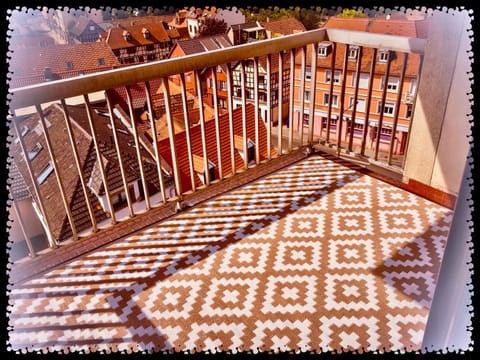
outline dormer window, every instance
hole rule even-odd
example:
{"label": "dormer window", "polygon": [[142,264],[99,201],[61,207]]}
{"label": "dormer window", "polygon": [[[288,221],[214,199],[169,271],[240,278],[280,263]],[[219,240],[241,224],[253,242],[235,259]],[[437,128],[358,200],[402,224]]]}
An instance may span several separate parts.
{"label": "dormer window", "polygon": [[131,36],[130,32],[129,32],[125,30],[124,32],[123,30],[123,36],[125,40],[125,41],[129,41],[131,40]]}
{"label": "dormer window", "polygon": [[358,46],[349,46],[348,57],[349,60],[356,60],[358,56],[359,48]]}
{"label": "dormer window", "polygon": [[95,31],[95,26],[94,25],[90,25],[89,28],[89,29],[91,32]]}
{"label": "dormer window", "polygon": [[318,49],[318,56],[322,57],[326,57],[329,53],[329,49],[331,48],[331,44],[325,43],[320,43]]}
{"label": "dormer window", "polygon": [[[252,140],[248,138],[247,141],[247,163],[249,163],[255,160],[255,144]],[[245,160],[244,150],[243,143],[243,137],[238,135],[234,135],[234,139],[235,147],[239,153],[241,157]]]}
{"label": "dormer window", "polygon": [[142,33],[145,39],[149,39],[150,37],[150,32],[147,28],[143,28],[142,31]]}
{"label": "dormer window", "polygon": [[382,50],[379,52],[379,56],[378,61],[381,62],[388,62],[389,56],[389,51],[387,50]]}
{"label": "dormer window", "polygon": [[[204,158],[200,156],[193,154],[194,171],[195,171],[197,175],[201,180],[203,184],[207,184],[207,179],[204,167]],[[214,181],[215,179],[215,165],[212,161],[208,160],[208,174],[210,182]]]}
{"label": "dormer window", "polygon": [[43,148],[41,144],[39,143],[37,143],[28,154],[28,156],[29,160],[33,160]]}
{"label": "dormer window", "polygon": [[66,69],[69,70],[73,70],[73,62],[71,61],[67,61],[66,64]]}
{"label": "dormer window", "polygon": [[97,61],[99,66],[104,66],[105,64],[105,59],[103,58],[98,58]]}

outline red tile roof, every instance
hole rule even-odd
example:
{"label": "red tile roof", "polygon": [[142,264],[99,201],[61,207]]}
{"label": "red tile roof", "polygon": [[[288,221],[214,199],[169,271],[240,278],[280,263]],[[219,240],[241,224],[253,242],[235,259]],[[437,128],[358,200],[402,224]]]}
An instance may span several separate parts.
{"label": "red tile roof", "polygon": [[16,49],[13,53],[9,63],[11,72],[23,77],[28,76],[44,75],[44,69],[48,67],[54,74],[61,73],[68,71],[84,72],[85,73],[94,70],[106,70],[116,66],[120,65],[110,48],[104,42],[89,43],[62,45],[56,45],[40,48]]}
{"label": "red tile roof", "polygon": [[[111,28],[109,29],[105,38],[105,42],[114,50],[124,48],[134,47],[142,45],[147,45],[171,41],[170,37],[162,23],[153,23],[149,24],[141,24],[130,26],[123,26]],[[150,32],[150,37],[145,39],[144,33],[145,28]],[[124,34],[128,32],[130,35],[130,40],[126,40]]]}
{"label": "red tile roof", "polygon": [[[56,104],[48,107],[44,111],[50,139],[64,185],[67,201],[70,206],[77,229],[81,231],[91,226],[88,210],[80,183],[80,179],[74,163],[73,152],[67,135],[63,110]],[[68,106],[69,115],[72,120],[72,126],[81,164],[86,181],[101,194],[103,190],[103,185],[99,179],[98,169],[95,170],[97,162],[84,105]],[[71,236],[71,232],[54,172],[47,177],[39,187],[44,199],[44,204],[46,215],[50,222],[53,235],[57,240],[63,240]],[[111,120],[93,111],[93,116],[102,154],[107,171],[107,180],[111,191],[122,186],[118,162],[118,157],[114,148],[113,140],[109,126]],[[38,142],[43,148],[31,162],[34,173],[37,177],[50,160],[44,136],[39,124],[39,116],[35,114],[27,118],[20,123],[19,128],[26,126],[29,130],[23,137],[27,151],[31,150]],[[127,175],[129,182],[139,177],[138,163],[135,151],[129,144],[133,139],[124,126],[117,120],[116,125],[119,130],[117,134]],[[11,154],[18,168],[34,197],[31,180],[29,176],[19,143],[14,141],[10,145]],[[156,168],[146,152],[142,150],[142,156],[146,159],[143,163],[147,173],[147,178],[152,187],[158,190],[159,186],[156,174]],[[107,218],[98,200],[89,187],[88,191],[90,200],[95,210],[97,222]],[[107,111],[103,107],[100,112]]]}
{"label": "red tile roof", "polygon": [[[186,132],[182,132],[175,135],[175,142],[181,181],[183,191],[188,191],[192,189],[190,175],[190,169],[187,152]],[[226,176],[232,173],[232,166],[230,148],[229,121],[229,114],[220,115],[219,122],[219,126],[221,146],[221,154],[223,175]],[[205,129],[207,148],[207,158],[216,165],[215,170],[215,179],[219,178],[217,147],[215,131],[215,120],[210,120],[205,122]],[[193,155],[203,158],[201,131],[200,125],[196,125],[190,128],[190,135]],[[251,104],[247,104],[246,109],[247,137],[255,142],[255,107]],[[266,159],[267,155],[267,136],[266,127],[261,117],[259,120],[259,144],[255,144],[259,147],[261,160]],[[242,129],[242,108],[238,106],[233,112],[234,135],[243,136]],[[173,166],[170,149],[170,138],[159,141],[159,148],[162,156],[170,166]],[[235,150],[235,163],[237,169],[241,168],[244,163],[239,151]],[[196,186],[204,185],[199,177],[195,176]],[[273,147],[270,153],[275,154]]]}
{"label": "red tile roof", "polygon": [[288,18],[286,19],[275,20],[267,22],[262,22],[261,24],[266,30],[271,32],[273,36],[275,34],[286,35],[293,34],[297,32],[307,31],[305,27],[300,21],[295,18]]}
{"label": "red tile roof", "polygon": [[[429,20],[409,20],[392,18],[388,20],[385,18],[343,18],[333,16],[335,17],[330,17],[323,27],[328,28],[332,28],[376,33],[409,37],[414,37],[425,38],[427,34]],[[420,32],[417,32],[417,27],[419,23],[421,27]]]}

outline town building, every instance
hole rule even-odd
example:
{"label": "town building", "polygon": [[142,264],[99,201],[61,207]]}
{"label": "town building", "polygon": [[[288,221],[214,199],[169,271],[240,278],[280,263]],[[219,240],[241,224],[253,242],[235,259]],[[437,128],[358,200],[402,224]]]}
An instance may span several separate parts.
{"label": "town building", "polygon": [[[234,108],[243,106],[243,85],[245,93],[245,102],[254,104],[255,100],[255,94],[258,93],[260,114],[266,122],[270,113],[270,118],[275,124],[278,120],[279,113],[277,109],[282,105],[282,121],[288,117],[289,104],[290,74],[290,57],[283,54],[276,53],[271,55],[270,74],[268,71],[268,61],[267,56],[260,56],[258,59],[258,88],[255,87],[254,78],[254,59],[248,59],[243,62],[238,63],[233,70],[233,104]],[[245,72],[245,79],[242,81],[242,66],[244,66]],[[268,90],[270,86],[270,102],[268,98]],[[280,76],[282,82],[280,85]]]}
{"label": "town building", "polygon": [[261,25],[258,21],[250,21],[232,25],[227,31],[227,35],[233,45],[238,45],[254,41],[262,40],[267,37],[266,31]]}
{"label": "town building", "polygon": [[[194,39],[177,42],[169,55],[169,58],[175,58],[190,55],[204,53],[214,50],[231,47],[231,43],[226,35],[214,35],[212,36],[204,36]],[[226,76],[226,72],[225,67],[221,66],[215,67],[217,79],[217,93],[219,101],[219,108],[223,111],[227,109]],[[200,78],[202,95],[207,95],[206,101],[208,105],[213,106],[213,97],[214,93],[212,84],[213,78],[212,69],[204,69],[200,74]],[[186,90],[194,94],[198,94],[194,73],[193,71],[184,73]],[[169,78],[176,84],[180,84],[179,74]]]}
{"label": "town building", "polygon": [[[377,139],[381,142],[379,150],[387,153],[393,143],[393,155],[403,155],[405,152],[421,64],[419,55],[412,53],[407,54],[390,50],[363,48],[355,45],[335,44],[327,40],[318,43],[315,95],[311,89],[310,83],[312,76],[312,47],[308,47],[305,56],[306,75],[304,91],[301,95],[301,77],[296,76],[295,91],[295,103],[293,124],[295,131],[307,133],[309,122],[314,120],[313,136],[327,143],[336,143],[340,140],[351,152],[353,145],[368,150]],[[324,26],[329,29],[340,29],[417,38],[425,38],[428,26],[428,20],[413,21],[382,18],[362,18],[346,19],[332,16]],[[295,66],[296,74],[300,74],[302,65],[302,51],[297,51]],[[310,114],[310,102],[315,98],[315,115]],[[299,105],[304,98],[303,116]]]}
{"label": "town building", "polygon": [[[165,59],[168,55],[172,47],[178,38],[178,34],[169,33],[162,23],[153,23],[148,25],[144,24],[132,25],[128,26],[120,25],[109,29],[101,38],[111,49],[121,64],[132,64]],[[174,36],[173,39],[170,35]]]}
{"label": "town building", "polygon": [[82,16],[77,18],[73,25],[69,29],[70,43],[76,43],[95,42],[99,40],[101,35],[105,30],[101,26],[91,19],[85,16]]}

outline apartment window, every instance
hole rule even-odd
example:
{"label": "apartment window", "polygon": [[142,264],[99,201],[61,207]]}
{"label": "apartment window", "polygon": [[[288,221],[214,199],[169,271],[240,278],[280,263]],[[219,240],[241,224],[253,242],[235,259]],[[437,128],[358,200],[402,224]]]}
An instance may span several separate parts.
{"label": "apartment window", "polygon": [[31,150],[28,154],[28,156],[29,160],[33,160],[38,154],[42,149],[43,148],[41,144],[39,143],[37,143]]}
{"label": "apartment window", "polygon": [[[369,74],[362,74],[361,72],[359,82],[359,88],[366,89],[368,88],[369,76]],[[357,75],[355,72],[352,77],[352,87],[355,87],[356,83],[356,79]]]}
{"label": "apartment window", "polygon": [[[340,71],[335,71],[334,73],[333,82],[336,84],[340,83]],[[332,76],[332,72],[330,71],[326,71],[325,74],[325,81],[326,83],[330,83]]]}
{"label": "apartment window", "polygon": [[[338,105],[338,95],[332,95],[332,99],[331,97],[332,102],[332,106],[337,107]],[[325,93],[324,96],[324,105],[329,105],[330,101],[330,95],[329,93]]]}
{"label": "apartment window", "polygon": [[227,90],[227,82],[225,81],[220,80],[219,83],[219,89],[221,90],[225,90],[223,91]]}
{"label": "apartment window", "polygon": [[308,113],[304,113],[303,116],[303,125],[304,127],[308,127],[309,125],[310,114]]}
{"label": "apartment window", "polygon": [[40,185],[44,183],[47,179],[49,175],[53,172],[53,167],[51,163],[49,162],[47,166],[45,166],[37,177],[37,180]]}
{"label": "apartment window", "polygon": [[209,79],[207,79],[208,88],[213,88],[213,81],[210,77]]}
{"label": "apartment window", "polygon": [[94,25],[90,25],[89,28],[90,31],[94,31],[95,30],[95,26]]}
{"label": "apartment window", "polygon": [[[357,98],[356,109],[356,111],[361,112],[365,112],[365,103],[366,103],[365,99],[363,99]],[[350,97],[349,100],[349,107],[350,109],[353,108],[354,97]]]}
{"label": "apartment window", "polygon": [[306,102],[310,102],[310,95],[311,95],[310,91],[305,91],[304,97],[304,101]]}
{"label": "apartment window", "polygon": [[329,48],[332,46],[329,44],[319,44],[318,51],[318,55],[321,57],[326,57],[328,55],[329,51]]}
{"label": "apartment window", "polygon": [[358,46],[350,46],[349,48],[348,55],[348,59],[351,60],[356,60],[358,56],[359,48]]}
{"label": "apartment window", "polygon": [[71,61],[67,61],[66,64],[66,69],[68,70],[72,70],[73,68],[73,62]]}
{"label": "apartment window", "polygon": [[265,77],[264,75],[259,75],[258,78],[258,82],[259,88],[264,88],[266,86],[266,82]]}
{"label": "apartment window", "polygon": [[[328,105],[330,102],[330,94],[323,94],[323,103],[324,105]],[[338,105],[338,95],[332,95],[332,106],[337,107]]]}
{"label": "apartment window", "polygon": [[395,107],[395,104],[391,103],[385,103],[385,105],[383,106],[381,101],[379,101],[378,104],[377,109],[377,113],[381,113],[383,108],[383,114],[386,115],[393,116]]}
{"label": "apartment window", "polygon": [[105,59],[103,58],[98,58],[97,61],[99,66],[104,66],[105,64]]}
{"label": "apartment window", "polygon": [[[400,79],[396,77],[390,77],[388,78],[387,87],[387,91],[392,92],[397,92],[399,87]],[[383,90],[384,86],[385,79],[386,78],[382,77],[381,82],[381,90]]]}
{"label": "apartment window", "polygon": [[306,80],[310,80],[311,78],[311,68],[309,65],[307,68],[306,66],[305,73],[305,78]]}
{"label": "apartment window", "polygon": [[381,62],[388,62],[389,56],[389,51],[387,50],[382,50],[379,52],[379,56],[378,61]]}
{"label": "apartment window", "polygon": [[413,111],[413,107],[412,104],[408,104],[407,103],[406,108],[405,118],[410,119],[412,116]]}

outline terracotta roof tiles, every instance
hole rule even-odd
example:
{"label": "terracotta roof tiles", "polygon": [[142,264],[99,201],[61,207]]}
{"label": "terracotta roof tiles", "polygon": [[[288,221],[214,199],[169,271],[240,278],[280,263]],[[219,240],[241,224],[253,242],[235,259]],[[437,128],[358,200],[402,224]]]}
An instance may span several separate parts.
{"label": "terracotta roof tiles", "polygon": [[[106,36],[105,41],[113,50],[117,49],[126,48],[159,43],[171,41],[170,37],[162,23],[154,23],[150,24],[141,24],[130,26],[125,26],[110,28]],[[145,29],[149,31],[150,35],[147,39],[144,35]],[[130,33],[130,39],[126,40],[124,33]]]}
{"label": "terracotta roof tiles", "polygon": [[50,68],[52,73],[61,73],[67,71],[81,71],[85,72],[93,70],[106,70],[119,65],[118,61],[109,47],[103,42],[62,45],[55,45],[42,48],[16,49],[13,53],[9,63],[10,67],[10,71],[19,76],[29,76],[44,75],[44,68]]}
{"label": "terracotta roof tiles", "polygon": [[273,36],[275,34],[286,35],[293,34],[297,32],[307,31],[305,27],[300,21],[295,18],[286,18],[288,19],[272,20],[274,21],[262,22],[261,24],[266,30],[271,32]]}

